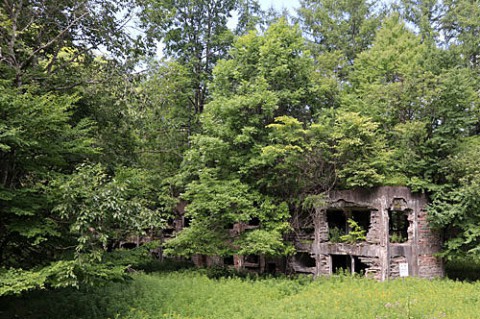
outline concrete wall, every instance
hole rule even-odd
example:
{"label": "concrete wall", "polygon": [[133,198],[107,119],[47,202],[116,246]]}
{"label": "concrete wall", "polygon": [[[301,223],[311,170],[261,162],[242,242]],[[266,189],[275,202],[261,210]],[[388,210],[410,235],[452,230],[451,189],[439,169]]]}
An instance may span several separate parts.
{"label": "concrete wall", "polygon": [[[339,191],[335,191],[329,194],[327,207],[317,207],[312,215],[315,230],[311,246],[304,243],[296,243],[297,249],[303,252],[309,252],[316,261],[316,268],[296,266],[292,267],[297,271],[311,273],[315,275],[328,275],[334,272],[332,261],[339,259],[348,264],[349,259],[352,263],[350,269],[355,267],[362,268],[366,275],[381,281],[399,276],[399,263],[408,263],[410,276],[429,278],[440,277],[444,275],[443,262],[433,255],[441,250],[441,236],[428,227],[426,208],[427,200],[424,194],[413,194],[407,187],[378,187],[380,188]],[[350,217],[353,211],[369,211],[370,217],[370,224],[366,234],[366,240],[355,244],[339,243],[333,243],[329,241],[329,226],[327,214],[330,209],[331,213],[342,213]],[[394,211],[399,214],[405,214],[408,221],[408,239],[401,243],[392,243],[389,232],[389,213]],[[349,256],[343,261],[342,256]]]}

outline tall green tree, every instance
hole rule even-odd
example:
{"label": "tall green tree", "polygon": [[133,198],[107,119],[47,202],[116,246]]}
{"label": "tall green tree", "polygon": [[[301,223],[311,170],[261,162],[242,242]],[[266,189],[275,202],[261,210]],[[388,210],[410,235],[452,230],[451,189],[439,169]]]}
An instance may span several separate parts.
{"label": "tall green tree", "polygon": [[448,259],[462,258],[467,257],[468,259],[479,260],[480,254],[480,234],[478,230],[480,224],[479,213],[480,209],[479,196],[479,172],[477,163],[480,150],[479,140],[478,136],[473,136],[461,140],[454,151],[457,151],[448,158],[448,170],[446,173],[447,183],[443,185],[442,189],[434,194],[432,203],[429,206],[429,215],[432,225],[444,231],[445,243],[442,255]]}
{"label": "tall green tree", "polygon": [[312,54],[316,62],[318,91],[317,98],[324,108],[337,108],[340,104],[340,92],[352,67],[353,62],[359,53],[369,48],[385,14],[383,8],[374,2],[365,0],[345,1],[322,0],[316,1],[305,0],[300,2],[298,13],[302,28],[308,42]]}
{"label": "tall green tree", "polygon": [[[137,188],[139,197],[124,194],[136,188],[127,183],[114,183],[110,181],[138,178],[144,172],[117,167],[121,165],[133,165],[135,158],[130,155],[136,148],[135,135],[127,127],[132,124],[129,106],[133,79],[121,75],[124,70],[133,78],[131,66],[124,67],[120,61],[123,56],[135,56],[142,48],[125,31],[124,26],[131,12],[122,10],[128,1],[115,2],[107,1],[40,1],[4,1],[0,6],[0,126],[0,276],[12,274],[14,278],[23,278],[25,268],[34,280],[17,291],[45,287],[46,281],[53,286],[76,285],[87,277],[106,276],[110,270],[73,257],[73,249],[83,237],[81,233],[75,231],[75,223],[81,220],[91,222],[91,227],[98,229],[106,222],[94,214],[101,210],[97,201],[86,201],[88,185],[97,185],[103,192],[105,203],[109,201],[116,210],[126,208],[136,215],[136,222],[150,219],[143,213],[157,204],[151,204],[152,195]],[[68,185],[76,184],[74,188],[84,196],[72,205],[73,197],[52,196],[59,180]],[[103,173],[78,171],[76,167],[86,162],[94,163],[100,161],[109,164]],[[105,49],[119,59],[94,56],[101,49]],[[141,209],[122,204],[122,196],[132,199]],[[96,177],[106,173],[105,182],[95,184]],[[120,268],[110,273],[121,274]],[[111,189],[119,191],[113,197]],[[92,253],[96,246],[90,245]],[[112,210],[104,211],[113,215]]]}
{"label": "tall green tree", "polygon": [[476,104],[475,79],[470,71],[453,67],[448,63],[442,63],[444,55],[442,51],[421,40],[421,36],[408,29],[398,16],[393,15],[384,24],[370,49],[360,54],[354,64],[355,70],[350,77],[352,86],[345,95],[342,103],[345,108],[365,114],[382,123],[384,132],[390,144],[395,149],[396,159],[393,164],[396,172],[407,177],[410,183],[426,186],[444,182],[442,175],[442,162],[453,152],[458,138],[469,135],[476,122],[476,113],[471,106]]}
{"label": "tall green tree", "polygon": [[480,30],[480,23],[478,17],[480,13],[480,1],[466,1],[468,0],[456,1],[448,0],[443,2],[445,7],[445,14],[440,18],[440,23],[445,44],[457,54],[456,58],[463,61],[462,65],[476,70],[477,73],[480,68],[480,44],[479,40]]}
{"label": "tall green tree", "polygon": [[190,95],[189,84],[190,80],[188,71],[186,67],[177,62],[168,62],[162,61],[152,63],[146,78],[137,83],[135,94],[138,98],[130,104],[134,111],[133,118],[133,127],[128,128],[136,135],[138,141],[135,152],[139,166],[150,170],[162,178],[167,178],[176,174],[182,160],[184,152],[188,147],[192,116],[184,106],[188,104]]}
{"label": "tall green tree", "polygon": [[99,150],[95,148],[92,131],[94,127],[94,121],[85,119],[73,125],[69,122],[77,98],[73,96],[57,96],[53,94],[37,95],[28,91],[21,94],[15,89],[3,86],[0,101],[2,119],[1,123],[0,148],[1,177],[0,188],[1,213],[0,217],[2,230],[0,236],[0,261],[3,266],[30,267],[49,259],[53,247],[61,232],[62,225],[51,213],[47,196],[48,182],[60,174],[68,174],[72,166],[94,156]]}
{"label": "tall green tree", "polygon": [[323,0],[319,1],[302,0],[298,11],[303,27],[308,39],[313,42],[312,51],[318,56],[322,54],[332,54],[336,52],[340,53],[344,60],[343,64],[351,64],[356,56],[370,45],[380,24],[381,19],[383,14],[381,8],[376,7],[374,2],[364,0],[344,1]]}
{"label": "tall green tree", "polygon": [[[83,0],[74,2],[68,1],[32,1],[28,0],[14,1],[7,0],[2,2],[0,9],[0,68],[3,79],[10,79],[16,87],[34,82],[43,84],[44,81],[57,73],[62,72],[71,65],[85,59],[89,52],[103,48],[117,55],[127,54],[135,49],[135,44],[139,43],[126,32],[124,26],[131,17],[131,10],[122,10],[132,6],[131,1],[99,1]],[[60,57],[66,49],[75,51],[66,61]],[[55,89],[75,84],[64,81],[55,85]]]}
{"label": "tall green tree", "polygon": [[[261,182],[264,173],[256,164],[263,148],[268,142],[268,131],[266,127],[278,115],[289,115],[309,119],[315,107],[307,108],[314,87],[310,81],[313,66],[312,61],[304,52],[304,44],[298,27],[289,25],[284,19],[269,27],[264,36],[251,32],[236,41],[230,53],[232,59],[220,61],[214,71],[214,80],[212,84],[212,100],[206,107],[202,116],[203,132],[193,137],[191,149],[185,154],[182,176],[185,182],[184,198],[189,201],[186,214],[192,218],[191,226],[169,244],[178,249],[175,253],[203,253],[214,251],[222,255],[229,253],[247,253],[279,254],[289,252],[288,247],[283,244],[281,235],[288,227],[286,221],[289,215],[288,207],[283,198],[277,197],[267,184]],[[246,222],[256,217],[261,223],[260,229],[238,236],[233,243],[225,247],[229,233],[228,225],[240,222]],[[194,238],[203,243],[201,247],[195,246]]]}
{"label": "tall green tree", "polygon": [[236,0],[219,1],[221,0],[182,0],[178,1],[168,0],[146,0],[139,2],[142,8],[141,19],[149,36],[164,43],[166,56],[175,58],[188,69],[191,79],[190,87],[192,91],[189,108],[196,114],[202,113],[208,94],[207,82],[211,79],[211,72],[216,62],[225,56],[233,39],[233,33],[227,28],[227,21],[237,4]]}
{"label": "tall green tree", "polygon": [[238,19],[237,24],[235,30],[235,35],[244,35],[249,31],[254,30],[260,25],[264,24],[264,18],[265,12],[261,8],[260,4],[255,0],[240,0],[237,4],[236,10],[238,15]]}
{"label": "tall green tree", "polygon": [[478,37],[480,26],[477,19],[480,8],[480,3],[476,1],[463,0],[457,1],[450,0],[446,1],[430,0],[424,1],[402,0],[400,10],[405,20],[416,27],[423,41],[429,42],[434,46],[446,48],[444,60],[451,60],[451,63],[458,65],[461,60],[462,67],[478,69],[479,44]]}
{"label": "tall green tree", "polygon": [[440,39],[440,20],[445,12],[445,8],[441,1],[435,0],[402,0],[400,3],[400,8],[406,21],[416,26],[420,35],[422,42],[439,43]]}

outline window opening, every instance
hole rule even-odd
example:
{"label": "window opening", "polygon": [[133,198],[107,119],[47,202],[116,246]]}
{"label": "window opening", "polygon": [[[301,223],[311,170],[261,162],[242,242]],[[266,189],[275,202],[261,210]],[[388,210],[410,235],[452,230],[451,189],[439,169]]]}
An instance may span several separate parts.
{"label": "window opening", "polygon": [[163,235],[166,237],[171,237],[173,234],[175,230],[176,229],[171,228],[167,228],[163,230]]}
{"label": "window opening", "polygon": [[199,255],[198,258],[198,266],[203,267],[208,265],[208,263],[207,256],[205,255]]}
{"label": "window opening", "polygon": [[258,217],[254,217],[248,222],[248,226],[259,226],[260,224],[260,219]]}
{"label": "window opening", "polygon": [[369,266],[361,261],[361,259],[357,256],[352,256],[353,260],[353,263],[354,267],[353,272],[364,275]]}
{"label": "window opening", "polygon": [[128,249],[133,249],[139,246],[135,243],[131,242],[125,242],[127,243],[123,243],[121,246],[121,248]]}
{"label": "window opening", "polygon": [[402,243],[408,241],[408,229],[409,225],[408,216],[408,212],[402,211],[389,210],[389,234],[390,242],[395,243]]}
{"label": "window opening", "polygon": [[302,229],[301,230],[305,233],[314,233],[314,224],[313,219],[311,215],[311,212],[304,210],[302,210],[296,217],[296,228]]}
{"label": "window opening", "polygon": [[351,266],[352,262],[351,261],[351,257],[348,255],[331,255],[332,273],[345,273],[343,272],[350,273],[351,271]]}
{"label": "window opening", "polygon": [[333,229],[336,228],[341,231],[341,232],[346,233],[347,229],[347,220],[346,216],[344,212],[340,210],[327,210],[327,217],[328,225],[329,229]]}
{"label": "window opening", "polygon": [[257,255],[246,255],[244,261],[245,259],[245,263],[258,264],[259,262],[259,256]]}
{"label": "window opening", "polygon": [[342,255],[331,255],[332,273],[338,274],[339,273],[344,273],[351,274],[355,273],[364,275],[369,266],[362,262],[358,256]]}
{"label": "window opening", "polygon": [[295,255],[295,259],[296,263],[305,268],[309,268],[314,267],[316,266],[316,262],[314,258],[309,254],[311,253],[302,252],[300,252]]}
{"label": "window opening", "polygon": [[367,233],[371,225],[371,211],[367,210],[352,210],[351,213],[351,218],[360,226],[361,226]]}
{"label": "window opening", "polygon": [[233,267],[234,263],[234,257],[232,256],[226,256],[227,257],[224,257],[223,261],[225,263],[223,264],[227,266],[232,265]]}
{"label": "window opening", "polygon": [[270,274],[275,274],[276,272],[276,263],[270,262],[268,264],[267,262],[266,272]]}

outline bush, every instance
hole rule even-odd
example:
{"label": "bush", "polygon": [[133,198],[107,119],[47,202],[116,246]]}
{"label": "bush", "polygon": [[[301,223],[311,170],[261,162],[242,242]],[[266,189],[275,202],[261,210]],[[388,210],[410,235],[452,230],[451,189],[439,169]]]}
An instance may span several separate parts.
{"label": "bush", "polygon": [[446,276],[451,279],[454,280],[466,281],[471,282],[480,280],[480,262],[467,258],[460,258],[445,262],[445,268]]}
{"label": "bush", "polygon": [[210,279],[200,271],[147,274],[140,273],[132,275],[133,280],[128,283],[113,283],[103,287],[91,287],[87,289],[61,289],[54,291],[34,291],[20,298],[9,297],[1,300],[1,304],[10,307],[2,313],[0,308],[0,318],[47,319],[78,319],[82,318],[97,319],[218,319],[244,319],[263,318],[267,319],[348,318],[445,318],[454,319],[477,318],[480,305],[480,283],[469,283],[446,280],[423,280],[412,278],[382,282],[345,275],[318,278],[313,281],[310,277],[300,276],[292,280],[284,278],[267,278],[260,280],[245,280],[241,278],[228,278],[220,277],[215,280]]}

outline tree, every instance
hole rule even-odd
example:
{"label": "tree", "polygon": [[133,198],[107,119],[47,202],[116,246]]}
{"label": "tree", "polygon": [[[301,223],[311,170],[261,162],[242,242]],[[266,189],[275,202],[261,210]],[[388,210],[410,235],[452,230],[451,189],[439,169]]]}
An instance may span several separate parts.
{"label": "tree", "polygon": [[202,113],[208,94],[207,82],[211,79],[211,72],[216,62],[225,56],[233,39],[233,34],[227,27],[227,19],[238,3],[234,0],[223,1],[217,0],[213,1],[201,0],[182,0],[178,1],[168,0],[147,0],[139,2],[142,8],[141,21],[146,28],[149,36],[165,43],[165,53],[169,56],[176,58],[183,65],[187,67],[191,80],[190,87],[192,91],[190,107],[196,115]]}
{"label": "tree", "polygon": [[[130,0],[112,1],[99,1],[83,0],[73,3],[69,1],[33,1],[27,0],[15,1],[7,0],[2,2],[0,9],[0,68],[3,79],[11,80],[15,86],[20,87],[24,84],[35,83],[43,83],[58,72],[62,72],[71,65],[83,62],[92,50],[97,50],[104,46],[108,51],[118,55],[135,51],[135,45],[140,43],[140,39],[134,40],[125,31],[124,27],[131,16],[131,10],[121,11],[125,8],[132,7]],[[72,54],[66,60],[61,58],[65,50],[71,50]],[[65,85],[70,86],[67,81],[62,83],[58,83],[53,87],[57,89]]]}
{"label": "tree", "polygon": [[443,229],[445,236],[445,243],[442,255],[448,259],[452,259],[466,256],[470,259],[479,260],[480,254],[480,234],[478,230],[480,223],[478,211],[480,210],[479,193],[479,172],[476,163],[480,154],[480,142],[478,136],[473,136],[461,140],[456,149],[456,153],[452,154],[449,158],[447,177],[448,182],[434,195],[432,204],[429,207],[429,215],[432,225],[439,229]]}
{"label": "tree", "polygon": [[472,68],[478,68],[479,45],[478,38],[480,30],[480,25],[477,18],[480,10],[480,5],[478,1],[470,1],[466,0],[456,1],[440,1],[434,0],[422,1],[402,0],[402,9],[406,20],[417,27],[423,40],[444,48],[449,48],[446,52],[455,64],[462,60],[462,66]]}
{"label": "tree", "polygon": [[445,8],[439,0],[428,0],[424,1],[412,0],[402,0],[400,3],[402,12],[406,21],[418,27],[418,31],[423,42],[434,44],[440,42],[440,20],[444,13]]}
{"label": "tree", "polygon": [[478,72],[480,65],[480,44],[479,40],[480,32],[480,23],[478,19],[480,12],[480,1],[455,1],[449,0],[444,2],[445,13],[440,20],[440,25],[443,32],[444,42],[450,49],[456,53],[456,57],[463,62],[463,66],[474,69]]}
{"label": "tree", "polygon": [[15,89],[3,86],[0,102],[0,108],[2,116],[0,142],[0,177],[1,224],[2,230],[0,236],[0,261],[3,266],[17,266],[28,267],[49,259],[51,246],[60,235],[62,226],[50,213],[46,192],[50,180],[60,174],[68,174],[72,166],[99,152],[94,146],[92,135],[94,124],[91,120],[85,119],[73,125],[69,122],[73,106],[77,98],[73,96],[57,96],[53,94],[36,95],[28,91],[21,94]]}
{"label": "tree", "polygon": [[[191,226],[183,232],[171,244],[176,254],[216,252],[221,255],[228,253],[259,253],[278,254],[287,253],[290,249],[283,243],[281,235],[288,228],[287,219],[289,215],[288,206],[281,197],[277,197],[259,182],[265,173],[255,164],[268,140],[267,125],[273,122],[274,117],[281,114],[309,118],[316,109],[308,109],[306,105],[310,99],[310,74],[313,62],[303,54],[303,43],[298,27],[291,27],[283,19],[269,28],[263,37],[251,32],[236,41],[230,53],[232,59],[220,61],[214,71],[214,80],[212,84],[212,101],[206,105],[202,118],[203,132],[193,137],[191,147],[185,154],[181,174],[185,187],[183,198],[189,201],[185,215],[192,218]],[[247,222],[255,217],[260,221],[261,227],[250,234],[238,235],[232,244],[228,244],[229,230],[227,226],[236,223]],[[189,242],[194,238],[194,233],[197,242]]]}
{"label": "tree", "polygon": [[[114,176],[109,176],[101,165],[82,165],[71,175],[61,177],[54,181],[51,197],[54,206],[53,211],[63,220],[68,220],[70,232],[74,234],[77,241],[75,251],[78,258],[88,258],[100,260],[105,251],[115,246],[119,240],[124,239],[130,235],[145,235],[148,231],[155,232],[162,228],[169,214],[170,206],[163,207],[163,217],[161,207],[158,202],[157,191],[154,187],[155,183],[149,180],[155,177],[140,169],[124,168],[120,167],[116,171]],[[150,236],[155,234],[150,232]]]}
{"label": "tree", "polygon": [[265,14],[261,9],[260,4],[255,0],[240,0],[237,4],[238,18],[237,25],[235,29],[235,34],[240,36],[245,34],[250,31],[255,30],[257,26],[262,24],[263,17]]}
{"label": "tree", "polygon": [[138,141],[135,152],[137,156],[137,164],[141,167],[148,169],[153,173],[158,175],[160,179],[172,177],[177,173],[185,151],[188,147],[188,139],[192,132],[190,131],[193,119],[190,113],[184,106],[188,104],[190,95],[189,86],[189,77],[187,68],[177,62],[162,62],[151,62],[149,71],[144,80],[136,82],[135,95],[139,98],[129,104],[132,111],[133,124],[128,129],[134,131]]}
{"label": "tree", "polygon": [[381,123],[389,145],[393,146],[394,154],[393,166],[396,177],[392,183],[406,183],[411,187],[428,188],[433,187],[437,183],[443,183],[442,170],[443,162],[453,151],[459,138],[471,133],[476,122],[476,116],[471,107],[477,99],[474,90],[475,81],[471,72],[442,63],[443,52],[422,41],[421,37],[408,29],[398,16],[392,15],[378,32],[372,48],[360,54],[354,65],[355,69],[350,78],[352,85],[343,97],[343,107],[366,115]]}
{"label": "tree", "polygon": [[368,48],[372,41],[379,26],[383,13],[372,2],[364,0],[347,1],[347,0],[340,1],[326,0],[318,1],[304,0],[300,2],[301,6],[298,11],[302,24],[302,26],[307,35],[307,38],[313,42],[312,50],[317,57],[323,54],[332,54],[339,52],[345,61],[340,60],[339,63],[345,66],[351,65],[357,54]]}
{"label": "tree", "polygon": [[382,185],[388,172],[388,165],[390,158],[390,154],[387,149],[384,137],[382,133],[379,129],[380,125],[369,118],[353,112],[339,112],[335,119],[335,124],[332,131],[333,147],[333,154],[338,179],[338,183],[337,187],[353,188],[358,187],[371,187]]}
{"label": "tree", "polygon": [[[112,220],[99,218],[98,209],[105,209],[101,204],[113,204],[105,212],[113,216],[112,210],[120,207],[135,215],[135,226],[157,225],[153,217],[145,212],[153,206],[151,194],[124,181],[138,178],[143,172],[117,168],[119,163],[133,165],[134,159],[130,155],[135,148],[135,136],[126,128],[132,124],[124,88],[131,89],[133,80],[119,75],[125,70],[133,77],[130,66],[124,67],[117,59],[94,56],[94,50],[105,48],[120,59],[123,54],[133,56],[142,50],[125,31],[124,26],[131,12],[121,10],[128,1],[113,2],[107,1],[7,1],[0,5],[0,226],[0,275],[12,283],[11,287],[2,286],[2,293],[18,293],[35,287],[75,285],[98,278],[120,278],[125,267],[105,266],[73,254],[72,246],[85,244],[85,227],[77,225],[80,219],[96,231]],[[114,219],[100,238],[92,235],[89,243],[78,250],[84,255],[97,252],[98,240],[103,244],[106,235],[112,237],[110,230],[121,224]],[[86,162],[107,161],[110,166],[103,171],[75,170]],[[68,195],[54,197],[54,186],[59,180],[64,181],[64,187],[71,186]],[[26,274],[32,281],[16,289],[14,281]],[[88,201],[87,190],[91,192],[106,202]],[[125,203],[121,196],[128,198],[132,202]],[[113,200],[108,194],[121,197]],[[70,197],[77,191],[78,198]],[[137,198],[128,192],[137,192]],[[79,232],[69,232],[76,227]]]}
{"label": "tree", "polygon": [[292,117],[282,116],[275,119],[275,123],[268,125],[271,130],[269,141],[266,146],[262,148],[262,154],[255,163],[265,174],[259,182],[265,182],[274,193],[284,198],[298,199],[300,204],[309,196],[325,193],[335,188],[373,187],[383,184],[389,172],[388,165],[391,155],[386,145],[384,136],[379,129],[379,124],[358,113],[341,111],[335,112],[326,112],[313,123],[306,126]]}
{"label": "tree", "polygon": [[[8,85],[2,88],[0,100],[0,111],[2,115],[0,142],[1,183],[0,188],[0,220],[1,224],[0,245],[0,276],[13,284],[0,289],[6,293],[20,293],[28,289],[86,284],[105,279],[123,278],[125,265],[114,265],[102,263],[104,253],[114,247],[115,243],[129,235],[155,232],[161,228],[168,212],[172,212],[174,204],[167,190],[159,189],[159,176],[138,168],[118,167],[114,161],[124,162],[120,155],[110,160],[108,168],[98,165],[87,165],[82,163],[102,159],[97,130],[95,122],[87,117],[74,119],[81,114],[75,104],[80,104],[78,95],[68,95],[40,94],[35,90],[23,92]],[[29,278],[25,285],[15,286],[14,280],[22,277]],[[125,121],[119,120],[123,126]]]}
{"label": "tree", "polygon": [[311,53],[314,57],[317,71],[315,83],[318,87],[316,97],[324,108],[338,108],[340,104],[340,93],[346,83],[346,79],[358,54],[369,48],[385,14],[385,10],[373,2],[364,0],[346,1],[336,1],[330,0],[314,1],[306,0],[300,2],[301,6],[298,10],[299,19],[304,33],[307,39]]}

